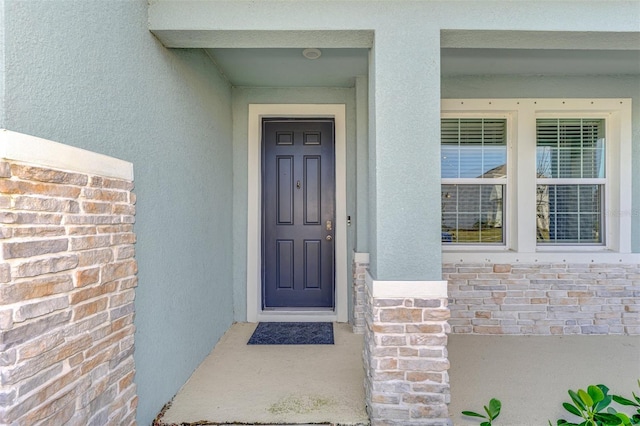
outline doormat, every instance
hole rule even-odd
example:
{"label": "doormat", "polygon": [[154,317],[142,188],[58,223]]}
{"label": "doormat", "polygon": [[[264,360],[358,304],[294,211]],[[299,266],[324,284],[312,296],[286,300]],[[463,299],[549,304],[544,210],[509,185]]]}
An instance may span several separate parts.
{"label": "doormat", "polygon": [[309,345],[334,344],[333,324],[329,322],[260,322],[253,334],[248,342],[249,345]]}

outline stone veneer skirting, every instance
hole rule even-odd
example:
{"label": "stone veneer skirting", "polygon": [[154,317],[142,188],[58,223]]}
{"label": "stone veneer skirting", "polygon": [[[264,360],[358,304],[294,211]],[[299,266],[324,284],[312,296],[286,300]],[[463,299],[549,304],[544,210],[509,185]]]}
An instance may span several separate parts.
{"label": "stone veneer skirting", "polygon": [[132,169],[130,163],[32,137],[0,129],[0,240],[1,246],[0,273],[0,423],[22,425],[135,425],[137,399],[134,379],[134,289],[137,284],[133,226],[135,213]]}
{"label": "stone veneer skirting", "polygon": [[354,334],[364,334],[366,325],[365,320],[365,305],[366,297],[365,290],[367,269],[369,268],[369,255],[366,253],[357,253],[353,253],[352,274],[353,281],[352,292],[353,307],[351,315],[351,322]]}
{"label": "stone veneer skirting", "polygon": [[640,264],[558,263],[507,264],[501,263],[443,264],[443,282],[389,282],[373,280],[368,271],[369,259],[365,253],[354,253],[353,270],[353,314],[351,318],[355,334],[364,331],[365,344],[363,355],[365,371],[365,390],[367,407],[372,426],[395,425],[448,425],[449,382],[448,375],[447,334],[576,335],[603,334],[640,335]]}
{"label": "stone veneer skirting", "polygon": [[451,311],[450,323],[453,333],[469,334],[554,335],[599,334],[640,335],[640,264],[573,264],[569,263],[547,264],[502,264],[478,263],[474,264],[443,264],[443,279],[448,281],[449,307]]}

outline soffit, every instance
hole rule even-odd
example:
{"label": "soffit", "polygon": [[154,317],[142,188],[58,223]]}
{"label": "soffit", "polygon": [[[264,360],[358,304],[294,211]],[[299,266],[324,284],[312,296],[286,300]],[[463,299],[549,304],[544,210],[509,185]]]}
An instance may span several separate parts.
{"label": "soffit", "polygon": [[[368,75],[368,50],[363,48],[322,49],[322,56],[314,60],[303,58],[301,48],[271,48],[261,49],[216,48],[206,50],[220,70],[234,86],[261,87],[354,87],[355,76]],[[553,75],[557,76],[606,75],[640,75],[640,50],[595,50],[531,49],[443,48],[441,52],[441,76],[478,75]]]}
{"label": "soffit", "polygon": [[441,50],[441,72],[443,76],[468,75],[549,75],[560,76],[603,75],[640,75],[640,50],[572,50],[550,49],[502,49],[446,48]]}
{"label": "soffit", "polygon": [[542,49],[585,50],[640,50],[640,32],[606,32],[532,31],[484,30],[441,30],[441,48],[479,48],[508,49]]}

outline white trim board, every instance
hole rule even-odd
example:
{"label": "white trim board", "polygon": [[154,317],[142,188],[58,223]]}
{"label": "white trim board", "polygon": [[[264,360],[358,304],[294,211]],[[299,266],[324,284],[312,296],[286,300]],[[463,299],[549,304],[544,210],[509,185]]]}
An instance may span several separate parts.
{"label": "white trim board", "polygon": [[129,162],[79,148],[21,133],[0,129],[0,158],[55,169],[79,173],[83,173],[105,177],[121,179],[133,182],[133,164]]}
{"label": "white trim board", "polygon": [[447,281],[440,280],[438,281],[388,281],[374,280],[368,269],[365,278],[365,282],[372,296],[372,297],[386,299],[405,298],[435,299],[448,298],[448,292]]}
{"label": "white trim board", "polygon": [[[344,104],[250,104],[248,118],[248,201],[247,246],[247,322],[270,321],[327,321],[348,322],[348,284],[347,261],[346,199],[346,109]],[[304,310],[285,310],[263,311],[261,304],[262,297],[261,274],[261,164],[261,119],[265,117],[290,117],[294,118],[317,117],[333,118],[335,123],[336,222],[335,229],[335,311],[320,310],[316,311]]]}

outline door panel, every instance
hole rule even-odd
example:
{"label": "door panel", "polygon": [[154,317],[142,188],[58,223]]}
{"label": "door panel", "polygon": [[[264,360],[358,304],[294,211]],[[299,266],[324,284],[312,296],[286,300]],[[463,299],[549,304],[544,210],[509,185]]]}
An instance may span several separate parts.
{"label": "door panel", "polygon": [[263,308],[334,308],[334,223],[335,207],[334,122],[327,119],[310,120],[278,119],[264,119],[263,124],[263,186],[263,240],[262,244],[263,296]]}
{"label": "door panel", "polygon": [[293,156],[276,156],[277,172],[277,197],[278,201],[277,208],[278,209],[277,222],[280,225],[293,225],[293,197],[294,193],[293,184]]}
{"label": "door panel", "polygon": [[320,156],[304,156],[304,204],[304,221],[305,225],[317,225],[321,224],[321,192],[322,188],[320,170]]}

